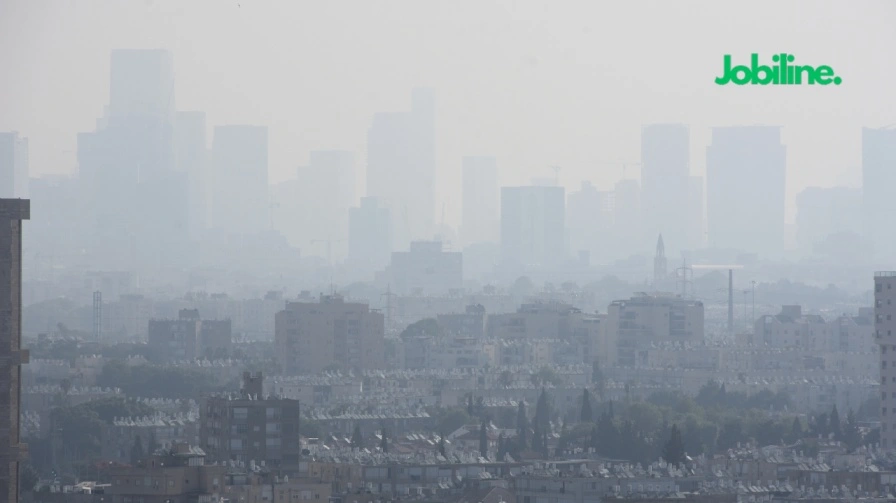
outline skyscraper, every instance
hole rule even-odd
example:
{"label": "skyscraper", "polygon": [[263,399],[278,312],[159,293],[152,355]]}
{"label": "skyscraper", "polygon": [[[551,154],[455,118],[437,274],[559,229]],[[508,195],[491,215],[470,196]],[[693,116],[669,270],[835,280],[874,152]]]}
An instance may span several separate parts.
{"label": "skyscraper", "polygon": [[461,235],[464,243],[468,245],[479,242],[494,242],[498,240],[499,216],[499,196],[496,159],[492,157],[482,156],[468,156],[463,158],[462,165],[462,222]]}
{"label": "skyscraper", "polygon": [[29,162],[28,139],[19,136],[18,132],[0,132],[0,198],[28,198],[29,172]]}
{"label": "skyscraper", "polygon": [[896,330],[896,272],[892,271],[875,272],[874,280],[875,288],[875,340],[880,346],[880,355],[881,429],[880,434],[882,447],[887,450],[891,450],[896,447],[896,396],[896,340],[893,335]]}
{"label": "skyscraper", "polygon": [[501,192],[501,248],[502,260],[505,266],[553,266],[561,263],[565,257],[565,189],[561,187],[535,186],[524,186],[520,187],[502,187]]}
{"label": "skyscraper", "polygon": [[393,220],[394,247],[402,249],[407,248],[412,239],[429,239],[434,229],[435,187],[435,168],[434,95],[431,89],[418,88],[413,91],[411,112],[376,113],[368,133],[367,172],[367,196],[376,197],[390,209]]}
{"label": "skyscraper", "polygon": [[643,241],[642,237],[640,211],[641,204],[640,197],[640,186],[637,180],[623,179],[616,183],[614,187],[613,226],[614,224],[614,240],[616,257],[626,257],[642,249],[638,245]]}
{"label": "skyscraper", "polygon": [[863,128],[862,133],[863,204],[866,236],[872,243],[874,255],[878,257],[892,257],[896,252],[896,235],[892,232],[882,232],[882,229],[892,228],[892,217],[896,212],[896,198],[893,197],[892,190],[896,183],[896,128],[883,128],[879,129]]}
{"label": "skyscraper", "polygon": [[111,52],[109,105],[94,132],[78,134],[78,164],[92,221],[91,257],[97,265],[107,268],[161,267],[179,265],[187,248],[187,206],[188,190],[186,178],[176,170],[174,131],[174,92],[173,59],[170,52],[163,50],[116,50]]}
{"label": "skyscraper", "polygon": [[27,451],[27,445],[20,443],[20,423],[21,364],[28,363],[28,351],[21,348],[22,296],[22,221],[30,218],[30,201],[21,199],[0,199],[0,411],[0,432],[0,500],[11,502],[18,502],[19,462]]}
{"label": "skyscraper", "polygon": [[212,205],[213,227],[235,234],[248,234],[260,232],[270,227],[268,173],[268,131],[266,126],[229,125],[215,127],[212,149],[213,183]]}
{"label": "skyscraper", "polygon": [[644,126],[641,133],[641,206],[643,231],[647,240],[653,240],[657,234],[663,233],[673,238],[673,242],[683,243],[688,231],[689,169],[689,131],[687,126],[680,124],[655,124]]}
{"label": "skyscraper", "polygon": [[784,251],[784,236],[786,165],[786,148],[780,141],[780,127],[762,126],[745,126],[741,127],[717,127],[712,129],[712,144],[707,147],[706,174],[709,247],[735,249],[775,257]]}

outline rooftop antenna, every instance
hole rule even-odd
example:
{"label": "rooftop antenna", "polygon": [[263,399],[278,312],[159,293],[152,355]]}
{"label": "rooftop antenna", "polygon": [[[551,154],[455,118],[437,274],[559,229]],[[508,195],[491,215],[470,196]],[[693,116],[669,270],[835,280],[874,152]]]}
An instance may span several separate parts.
{"label": "rooftop antenna", "polygon": [[387,292],[381,294],[381,297],[384,296],[386,297],[386,323],[387,327],[391,327],[392,311],[392,305],[391,298],[397,294],[391,293],[391,284],[387,284]]}
{"label": "rooftop antenna", "polygon": [[561,171],[562,167],[555,165],[553,165],[549,168],[553,170],[555,174],[554,178],[554,182],[555,186],[559,186],[559,172]]}

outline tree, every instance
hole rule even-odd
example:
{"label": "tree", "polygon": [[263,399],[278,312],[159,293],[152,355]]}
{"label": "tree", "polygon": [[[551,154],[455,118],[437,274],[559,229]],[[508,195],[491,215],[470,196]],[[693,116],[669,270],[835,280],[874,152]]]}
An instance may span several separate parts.
{"label": "tree", "polygon": [[597,438],[594,446],[601,455],[615,457],[617,453],[619,444],[619,432],[611,416],[611,412],[607,412],[601,416],[596,428]]}
{"label": "tree", "polygon": [[384,427],[381,432],[381,437],[380,448],[383,453],[389,452],[388,451],[387,431]]}
{"label": "tree", "polygon": [[665,461],[675,466],[681,465],[685,460],[685,454],[684,445],[681,434],[676,424],[673,424],[670,431],[670,436],[663,448],[662,456]]}
{"label": "tree", "polygon": [[475,416],[474,401],[473,394],[471,393],[466,397],[468,398],[467,403],[467,412],[468,416],[473,417]]}
{"label": "tree", "polygon": [[587,388],[583,390],[582,409],[581,407],[580,421],[583,423],[589,423],[593,421],[593,412],[591,402],[591,397],[590,393]]}
{"label": "tree", "polygon": [[803,438],[804,434],[802,424],[799,417],[794,417],[792,424],[790,433],[787,438],[788,443],[792,444],[797,442]]}
{"label": "tree", "polygon": [[353,433],[350,444],[352,449],[362,449],[364,442],[360,427],[361,426],[356,424]]}
{"label": "tree", "polygon": [[488,457],[488,441],[487,430],[488,424],[484,419],[480,425],[479,438],[479,449],[481,457],[487,459]]}
{"label": "tree", "polygon": [[135,439],[130,452],[130,460],[132,465],[136,465],[136,464],[144,459],[146,455],[142,441],[142,437],[138,434]]}
{"label": "tree", "polygon": [[544,387],[539,397],[536,405],[535,422],[540,427],[543,432],[549,427],[550,415],[550,408],[548,395]]}
{"label": "tree", "polygon": [[857,419],[852,409],[848,411],[845,427],[843,433],[843,438],[848,450],[851,452],[860,446],[862,442],[862,436],[859,430]]}
{"label": "tree", "polygon": [[829,426],[828,415],[823,412],[816,416],[813,426],[812,430],[813,436],[818,436],[827,437],[830,432]]}
{"label": "tree", "polygon": [[447,458],[446,453],[445,440],[445,436],[443,433],[440,437],[438,444],[438,451],[441,456]]}
{"label": "tree", "polygon": [[497,451],[496,458],[498,462],[503,461],[507,453],[506,448],[506,441],[503,433],[501,433],[498,438]]}
{"label": "tree", "polygon": [[525,449],[527,445],[527,440],[529,425],[524,401],[520,400],[518,407],[517,420],[517,431],[518,445],[520,449]]}
{"label": "tree", "polygon": [[20,488],[22,492],[32,492],[39,481],[40,478],[38,473],[32,465],[26,462],[21,465],[19,480]]}
{"label": "tree", "polygon": [[838,411],[836,404],[833,407],[829,417],[829,425],[830,432],[834,434],[834,439],[839,441],[843,440],[843,436],[842,427]]}

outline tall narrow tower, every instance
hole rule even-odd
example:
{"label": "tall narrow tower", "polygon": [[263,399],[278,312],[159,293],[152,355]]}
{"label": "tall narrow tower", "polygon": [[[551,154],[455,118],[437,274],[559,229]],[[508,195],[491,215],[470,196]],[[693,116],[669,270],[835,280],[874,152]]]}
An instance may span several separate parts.
{"label": "tall narrow tower", "polygon": [[0,199],[0,433],[0,497],[2,501],[19,502],[19,462],[27,451],[27,445],[20,443],[20,411],[21,365],[28,362],[28,351],[21,348],[21,319],[22,221],[30,218],[30,201],[21,199]]}
{"label": "tall narrow tower", "polygon": [[667,275],[667,260],[665,256],[663,239],[660,233],[656,247],[656,253],[654,261],[654,290],[660,290],[662,285],[666,279]]}

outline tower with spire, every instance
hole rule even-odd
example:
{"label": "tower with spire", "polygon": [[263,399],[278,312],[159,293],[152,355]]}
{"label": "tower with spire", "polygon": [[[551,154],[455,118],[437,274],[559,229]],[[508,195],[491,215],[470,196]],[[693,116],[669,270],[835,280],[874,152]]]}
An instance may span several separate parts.
{"label": "tower with spire", "polygon": [[657,241],[655,258],[654,259],[654,280],[653,285],[655,290],[659,290],[661,285],[663,284],[667,276],[667,260],[665,256],[662,234],[660,234]]}

